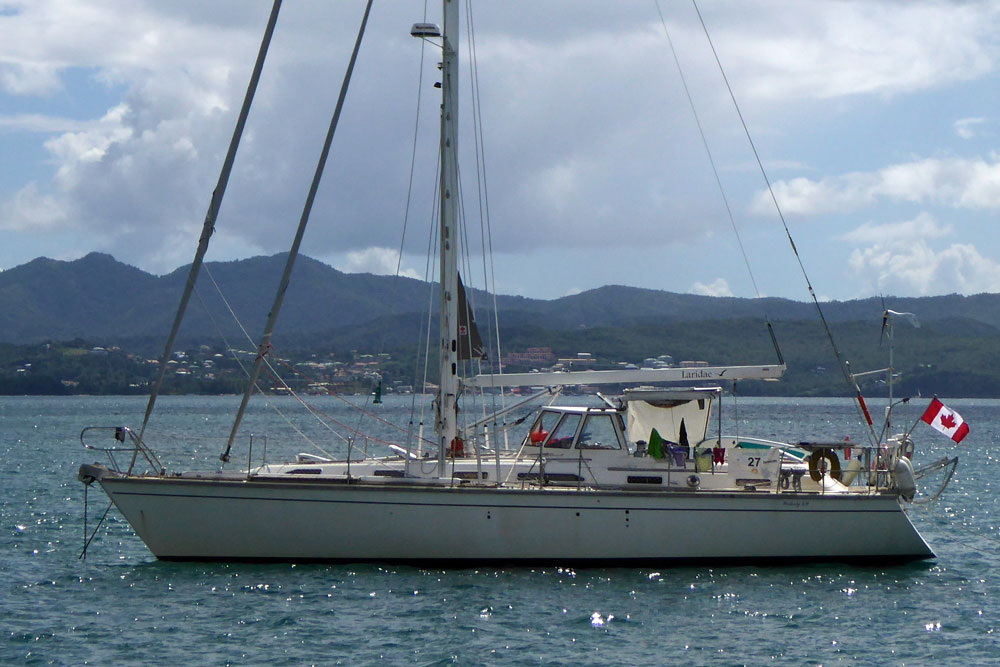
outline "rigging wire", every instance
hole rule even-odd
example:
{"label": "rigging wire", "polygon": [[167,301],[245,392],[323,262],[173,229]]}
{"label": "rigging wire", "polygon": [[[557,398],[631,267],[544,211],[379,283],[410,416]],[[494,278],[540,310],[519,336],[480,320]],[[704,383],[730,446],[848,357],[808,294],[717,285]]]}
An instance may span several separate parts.
{"label": "rigging wire", "polygon": [[[428,317],[426,325],[426,334],[424,350],[424,365],[421,383],[421,395],[427,386],[430,370],[430,361],[432,345],[433,313],[433,305],[435,298],[436,286],[434,282],[437,277],[437,271],[438,263],[431,261],[432,256],[437,254],[438,243],[440,235],[435,233],[435,224],[430,227],[430,238],[429,242],[431,250],[428,256],[429,269],[428,280]],[[424,423],[427,406],[427,401],[422,401],[420,422]],[[437,417],[435,413],[434,417],[436,425]],[[432,407],[436,405],[433,401]],[[436,409],[441,409],[438,405]]]}
{"label": "rigging wire", "polygon": [[[353,410],[362,412],[365,416],[381,423],[384,425],[402,432],[406,433],[407,429],[392,422],[367,409],[352,402],[343,395],[330,389],[327,389],[327,395],[335,398],[344,403]],[[318,380],[312,377],[296,368],[285,360],[280,360],[282,364],[295,374],[303,378],[308,381],[314,382]]]}
{"label": "rigging wire", "polygon": [[[272,354],[264,359],[265,366],[270,376],[293,397],[322,425],[334,435],[350,445],[349,439],[331,427],[324,414],[305,401],[287,382],[272,364],[270,359],[276,349],[272,347]],[[329,458],[335,458],[332,454],[318,444],[302,431],[277,405],[268,400],[265,404],[274,410],[290,428],[300,435],[304,441]],[[220,297],[229,309],[233,317],[251,344],[254,342],[239,320],[223,294],[207,266],[206,271],[218,291]],[[249,377],[249,371],[229,344],[217,323],[210,313],[206,308],[210,318],[215,326],[218,333],[244,373]],[[258,393],[267,397],[271,395],[257,382],[256,387]],[[291,369],[293,373],[301,374],[285,360],[274,358]],[[199,300],[201,300],[200,293],[196,290]]]}
{"label": "rigging wire", "polygon": [[[395,275],[398,279],[401,269],[401,265],[410,210],[413,188],[419,129],[423,84],[423,74],[426,46],[425,40],[421,39],[421,47],[418,74],[418,80],[414,127],[412,145],[410,170],[403,219],[403,225]],[[424,3],[423,22],[427,21],[427,0]]]}
{"label": "rigging wire", "polygon": [[[465,210],[465,189],[463,185],[462,172],[460,167],[457,171],[458,177],[459,218],[457,229],[459,236],[460,261],[463,266],[460,276],[463,272],[468,277],[471,273],[471,256],[469,250],[469,237],[467,216]],[[471,286],[465,290],[465,313],[459,313],[459,323],[465,316],[467,324],[467,335],[464,340],[459,332],[459,358],[462,365],[463,373],[473,365],[471,350],[471,339],[472,315],[475,311],[473,293]],[[467,365],[461,361],[462,350],[468,346],[469,357]],[[465,411],[465,427],[463,431],[467,430],[471,416],[470,411]]]}
{"label": "rigging wire", "polygon": [[714,175],[717,186],[733,230],[757,299],[761,299],[761,294],[753,272],[727,196],[721,178],[690,90],[660,5],[659,0],[654,0],[662,28],[671,52],[676,67],[703,146]]}
{"label": "rigging wire", "polygon": [[[423,396],[426,387],[429,361],[431,316],[432,305],[428,305],[426,325],[422,311],[418,331],[422,332],[426,328],[426,340],[423,353],[424,363],[423,375],[418,388],[417,383],[420,376],[421,343],[418,337],[414,359],[413,380],[414,384],[411,395],[410,415],[407,428],[406,449],[408,454],[412,451],[414,418],[417,412],[416,407],[417,398]],[[421,40],[420,65],[418,69],[418,83],[410,171],[399,251],[395,276],[399,278],[411,205],[419,130],[426,48],[425,40]],[[437,195],[440,175],[440,150],[439,150],[432,197],[431,216],[424,277],[429,289],[429,304],[433,303],[433,290],[431,252],[434,242],[435,221],[438,201]],[[421,400],[417,438],[423,441],[422,434],[426,402]],[[424,0],[423,21],[427,22],[428,8],[428,1]],[[417,449],[422,449],[419,440]]]}
{"label": "rigging wire", "polygon": [[[472,13],[471,3],[466,0],[466,34],[470,55],[470,94],[473,112],[474,147],[476,168],[476,200],[478,208],[482,249],[484,284],[486,280],[486,259],[485,240],[482,160],[483,156],[481,142],[481,110],[477,104],[478,76],[475,57],[475,47],[473,38],[471,21]],[[469,248],[470,237],[465,202],[465,190],[462,179],[461,169],[458,173],[461,216],[460,224],[461,242],[460,246],[464,253],[464,273],[471,282],[472,268],[472,255]],[[466,291],[465,315],[468,326],[468,335],[462,343],[468,347],[469,361],[467,368],[478,367],[478,372],[482,372],[482,359],[473,359],[471,346],[472,342],[471,331],[475,310],[475,296],[470,283]],[[470,410],[466,415],[465,434],[470,433],[469,425],[472,415]],[[484,418],[486,409],[486,401],[482,400],[480,405]],[[480,388],[480,397],[484,397],[484,389]],[[492,336],[492,326],[488,335]]]}
{"label": "rigging wire", "polygon": [[[322,416],[323,418],[332,422],[350,432],[352,436],[361,436],[368,440],[389,446],[399,446],[398,443],[391,442],[371,435],[356,429],[328,414],[319,408],[309,404],[298,396],[295,397],[310,411]],[[333,455],[323,451],[324,454],[332,459]]]}
{"label": "rigging wire", "polygon": [[[245,96],[222,168],[216,186],[213,192],[203,225],[202,232],[173,324],[165,346],[157,378],[151,391],[138,438],[141,443],[151,416],[181,324],[214,230],[216,221],[228,183],[231,171],[242,136],[276,24],[282,0],[274,0]],[[129,471],[135,461],[134,456]]]}
{"label": "rigging wire", "polygon": [[[426,48],[426,42],[422,38],[418,71],[418,78],[410,165],[406,198],[404,207],[402,227],[395,271],[392,292],[395,296],[398,286],[398,280],[400,276],[402,259],[404,250],[412,199],[419,132]],[[386,332],[387,327],[382,329],[379,350],[384,351]],[[422,20],[426,23],[428,2],[425,0]],[[411,408],[410,423],[411,425],[414,411],[414,404],[411,400]],[[408,448],[410,439],[408,435],[407,442]]]}
{"label": "rigging wire", "polygon": [[[357,427],[352,430],[352,434],[348,439],[348,459],[350,459],[350,454],[354,444],[356,434],[360,433],[360,429],[367,414],[367,410],[366,409],[371,399],[371,391],[365,394],[365,409],[358,410],[358,416]],[[364,455],[367,457],[368,453],[368,448],[367,444],[369,440],[366,435]]]}
{"label": "rigging wire", "polygon": [[[332,419],[305,401],[287,382],[276,370],[269,359],[265,359],[266,368],[273,379],[277,382],[292,396],[321,424],[329,431],[344,442],[348,442],[348,438],[331,427],[327,419],[350,430],[351,428]],[[275,404],[268,400],[266,404],[275,411],[278,416],[306,442],[322,454],[332,459],[335,456],[318,444],[300,429],[298,425],[292,420]],[[196,288],[195,293],[224,343],[243,372],[249,377],[249,372],[245,365],[227,339],[210,310],[206,307],[199,291]],[[208,266],[205,265],[206,272],[229,311],[235,321],[249,341],[253,342],[229,303],[226,299]],[[255,387],[260,395],[271,396],[258,382]],[[296,372],[294,368],[284,360],[279,361]]]}
{"label": "rigging wire", "polygon": [[[750,262],[716,163],[682,66],[667,25],[659,0],[654,0],[662,28],[665,36],[704,149],[735,237],[756,297],[761,306],[764,319],[779,359],[779,363],[783,363],[783,358],[775,336],[771,322]],[[738,437],[739,416],[736,380],[732,380],[732,393],[734,413]],[[719,405],[720,417],[722,409],[722,401],[720,396]]]}
{"label": "rigging wire", "polygon": [[[250,372],[231,345],[212,313],[205,303],[197,287],[195,292],[202,306],[223,342],[244,374],[249,378]],[[265,405],[273,410],[289,427],[300,435],[304,440],[318,451],[332,459],[332,455],[303,433],[297,425],[273,402],[267,400]],[[252,338],[246,330],[229,303],[211,272],[207,264],[205,270],[221,299],[228,309],[232,317],[250,343],[254,344]],[[269,373],[294,397],[301,402],[300,398],[274,369],[269,360],[265,360]],[[304,407],[325,427],[342,440],[346,440],[343,435],[334,430],[321,418],[306,406]],[[267,398],[271,397],[259,383],[255,383],[256,391]]]}
{"label": "rigging wire", "polygon": [[[469,248],[468,222],[465,207],[465,189],[463,185],[461,168],[458,172],[460,201],[462,214],[462,248],[465,254],[466,276],[469,283],[466,293],[466,310],[465,317],[469,327],[466,342],[469,348],[469,366],[470,370],[478,362],[479,371],[483,370],[481,360],[473,360],[471,350],[472,339],[471,329],[475,311],[475,297],[471,282],[472,278],[471,255]],[[480,120],[475,103],[475,67],[473,62],[474,52],[470,25],[472,12],[471,3],[467,0],[465,4],[466,32],[466,41],[469,48],[470,58],[469,74],[470,78],[470,94],[473,109],[472,118],[474,135]],[[480,167],[480,146],[478,141],[474,141],[476,185],[476,195],[481,231],[483,216],[482,187],[482,179]],[[471,411],[467,411],[464,432],[468,433]],[[485,402],[481,400],[481,408],[485,417]],[[486,259],[483,254],[484,269]]]}
{"label": "rigging wire", "polygon": [[[412,199],[420,121],[426,48],[426,40],[420,40],[421,44],[415,110],[415,114],[408,185],[403,217],[403,221],[396,267],[394,276],[393,291],[394,295],[400,275],[402,259],[404,250]],[[416,395],[422,395],[422,387],[420,392],[412,392],[410,411],[407,430],[406,448],[409,453],[413,435],[412,431],[414,415],[416,411]],[[427,21],[428,0],[424,0],[423,22]],[[418,341],[416,359],[415,363],[419,365],[420,350]],[[381,345],[384,349],[385,331],[383,331]],[[421,324],[418,332],[424,327],[421,313]],[[415,367],[414,374],[414,382],[418,371]]]}
{"label": "rigging wire", "polygon": [[[478,54],[476,46],[475,25],[471,0],[466,0],[467,36],[470,54],[470,71],[477,168],[477,181],[479,185],[480,217],[480,230],[483,258],[483,273],[484,285],[492,300],[492,317],[487,319],[487,341],[496,341],[496,371],[502,374],[502,361],[494,255],[493,256],[491,221],[489,204],[486,156],[482,117],[481,89],[478,76]],[[496,391],[495,384],[491,383],[491,396],[493,415],[498,413],[496,403],[498,393],[500,400],[501,423],[506,424],[506,403],[504,390]],[[489,277],[487,273],[487,256],[488,257]],[[491,372],[494,364],[490,363]],[[481,395],[486,389],[481,388]],[[485,412],[485,400],[483,406]]]}
{"label": "rigging wire", "polygon": [[251,380],[244,394],[233,425],[225,451],[220,456],[220,460],[226,462],[254,387],[254,381],[270,348],[271,339],[299,249],[328,157],[334,136],[340,117],[355,64],[367,24],[373,0],[368,0],[348,66],[342,84],[336,106],[327,133],[287,259],[281,281],[265,326],[251,375]]}
{"label": "rigging wire", "polygon": [[[399,444],[377,438],[354,428],[347,424],[338,420],[317,407],[308,403],[297,394],[292,394],[308,411],[318,416],[322,416],[321,422],[328,420],[349,431],[352,437],[358,436],[362,436],[368,440],[374,441],[389,446]],[[332,459],[333,455],[321,449],[319,450]],[[350,448],[351,438],[344,438],[339,436],[347,442]],[[299,431],[308,442],[309,440],[306,436]],[[336,432],[331,429],[332,432]]]}
{"label": "rigging wire", "polygon": [[791,234],[789,227],[777,199],[772,186],[733,91],[696,0],[691,1],[696,13],[718,68],[743,129],[774,206],[808,289],[839,366],[849,387],[857,392],[858,411],[867,424],[870,438],[874,445],[878,440],[875,430],[864,404],[860,389],[838,347],[815,292]]}
{"label": "rigging wire", "polygon": [[[222,290],[207,264],[204,268],[218,295],[246,339],[252,346],[254,342],[252,337],[246,329]],[[231,352],[234,359],[248,378],[250,377],[250,372],[229,342],[218,323],[196,289],[196,293],[204,309],[227,349]],[[276,378],[293,396],[295,393],[284,380],[273,366],[268,358],[264,358],[264,363],[272,376]],[[274,410],[284,421],[297,430],[286,415],[274,403],[267,401],[266,405]],[[324,454],[330,455],[307,437],[304,439]],[[256,387],[258,393],[269,396],[259,382]],[[329,427],[323,420],[317,417],[318,421],[329,429]],[[334,434],[346,441],[342,435],[331,429]]]}
{"label": "rigging wire", "polygon": [[[209,265],[205,265],[204,269],[221,301],[228,311],[233,321],[238,327],[249,344],[254,345],[253,339],[245,327],[221,288],[211,271]],[[210,310],[205,303],[196,288],[196,293],[206,313],[216,326],[217,331],[229,350],[233,352],[233,349],[213,317]],[[244,369],[249,378],[249,372]]]}
{"label": "rigging wire", "polygon": [[[440,184],[440,165],[441,157],[439,149],[436,162],[435,177],[428,237],[424,276],[428,289],[427,319],[425,323],[421,314],[421,331],[426,331],[423,354],[424,364],[423,372],[421,377],[419,368],[421,354],[419,338],[414,363],[414,385],[419,380],[419,389],[415,386],[411,401],[411,420],[410,424],[412,430],[412,416],[415,412],[414,408],[418,396],[423,396],[427,383],[429,369],[433,307],[435,289],[434,280],[436,265],[431,259],[437,247],[436,221],[439,201],[438,192]],[[423,427],[427,402],[421,399],[419,426]],[[409,452],[411,440],[408,436],[407,447]]]}
{"label": "rigging wire", "polygon": [[[416,97],[410,167],[408,179],[408,185],[403,215],[403,220],[392,290],[393,298],[397,294],[406,237],[411,208],[420,123],[420,113],[422,102],[422,98],[426,44],[425,40],[420,40],[421,44]],[[386,338],[389,327],[382,327],[379,345],[379,351],[384,352]],[[415,413],[415,393],[411,403],[409,422],[409,427],[412,431],[413,417]],[[424,0],[423,21],[426,22],[428,2]],[[406,444],[408,452],[410,444],[412,432],[408,432]],[[419,344],[418,342],[417,357],[417,362],[419,365]],[[423,326],[422,321],[419,331]]]}
{"label": "rigging wire", "polygon": [[665,35],[686,96],[704,148],[711,167],[740,251],[757,299],[760,302],[768,333],[780,364],[784,364],[784,359],[771,321],[769,317],[748,258],[747,253],[727,196],[694,101],[681,65],[658,0],[654,0],[663,30]]}

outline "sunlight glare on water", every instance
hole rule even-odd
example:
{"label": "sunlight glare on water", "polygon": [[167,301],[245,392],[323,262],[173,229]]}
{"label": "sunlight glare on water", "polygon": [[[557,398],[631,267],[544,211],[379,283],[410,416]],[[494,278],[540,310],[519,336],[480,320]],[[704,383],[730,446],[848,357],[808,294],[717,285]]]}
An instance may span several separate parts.
{"label": "sunlight glare on water", "polygon": [[[3,584],[0,612],[5,628],[0,663],[122,663],[149,659],[167,663],[357,664],[382,660],[393,663],[694,664],[989,664],[998,658],[1000,537],[995,490],[1000,401],[950,401],[972,426],[972,433],[958,449],[946,438],[918,425],[918,464],[957,454],[962,458],[954,480],[937,503],[910,508],[911,519],[938,554],[937,560],[881,567],[827,563],[789,566],[707,566],[602,569],[543,567],[441,569],[371,564],[338,565],[166,563],[157,561],[112,509],[83,561],[77,559],[83,543],[83,487],[76,479],[77,466],[96,457],[79,446],[78,433],[86,425],[138,424],[146,399],[114,397],[0,398],[3,423],[2,458]],[[216,467],[237,400],[232,397],[166,397],[162,397],[150,441],[171,469]],[[741,399],[738,423],[725,423],[725,430],[771,438],[860,437],[855,410],[842,399]],[[253,457],[275,461],[309,449],[274,412],[255,407],[244,433],[254,433]],[[409,398],[389,396],[378,414],[406,427]],[[316,403],[340,421],[358,420],[342,403],[326,397]],[[306,433],[340,455],[345,445],[315,425]],[[91,530],[108,503],[98,489],[89,493]],[[275,399],[285,413],[298,420],[304,411],[290,399]],[[402,441],[406,433],[375,424],[378,438]],[[910,408],[906,426],[918,417],[922,406]]]}

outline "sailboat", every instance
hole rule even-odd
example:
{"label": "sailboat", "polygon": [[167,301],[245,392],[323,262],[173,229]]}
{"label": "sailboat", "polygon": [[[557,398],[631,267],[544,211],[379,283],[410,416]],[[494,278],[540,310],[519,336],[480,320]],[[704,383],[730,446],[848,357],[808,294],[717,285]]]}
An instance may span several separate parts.
{"label": "sailboat", "polygon": [[[442,53],[439,206],[440,295],[439,384],[435,394],[435,456],[396,446],[385,456],[343,461],[305,453],[288,462],[234,470],[168,471],[143,438],[157,390],[151,395],[142,428],[114,427],[108,447],[92,443],[104,429],[86,428],[80,437],[88,450],[106,453],[107,462],[81,464],[77,477],[89,486],[97,482],[156,558],[167,560],[380,561],[449,564],[486,562],[608,564],[680,562],[858,559],[898,560],[932,558],[933,551],[912,524],[904,507],[915,496],[915,480],[930,470],[912,466],[913,441],[908,432],[877,437],[867,448],[842,440],[790,442],[723,434],[719,417],[724,383],[735,380],[776,380],[787,370],[783,359],[768,365],[600,370],[459,377],[460,362],[481,347],[458,270],[458,1],[443,1],[443,26],[415,23],[411,35],[438,41]],[[547,406],[538,411],[516,449],[503,451],[489,432],[489,419],[463,426],[457,417],[460,396],[477,388],[540,387],[543,394],[565,385],[628,386],[621,395],[604,397],[602,406]],[[196,259],[163,357],[167,360],[211,230],[280,3],[276,0],[226,164],[212,200]],[[270,338],[318,180],[319,168],[223,459],[227,461],[261,365],[266,361]],[[367,9],[325,148],[329,147],[368,14]],[[934,470],[956,465],[956,459],[936,463]]]}

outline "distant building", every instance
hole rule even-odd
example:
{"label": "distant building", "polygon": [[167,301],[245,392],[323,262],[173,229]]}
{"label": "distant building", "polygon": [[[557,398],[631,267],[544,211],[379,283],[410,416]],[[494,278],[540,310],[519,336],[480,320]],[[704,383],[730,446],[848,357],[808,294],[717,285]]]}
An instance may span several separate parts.
{"label": "distant building", "polygon": [[504,356],[502,360],[504,365],[526,366],[548,366],[556,361],[556,357],[549,347],[530,347],[524,352],[511,352]]}
{"label": "distant building", "polygon": [[642,365],[643,368],[660,369],[673,367],[674,363],[672,356],[665,354],[654,358],[650,357],[643,360]]}
{"label": "distant building", "polygon": [[559,363],[567,367],[593,366],[597,362],[589,352],[578,352],[576,356],[571,358],[559,358]]}

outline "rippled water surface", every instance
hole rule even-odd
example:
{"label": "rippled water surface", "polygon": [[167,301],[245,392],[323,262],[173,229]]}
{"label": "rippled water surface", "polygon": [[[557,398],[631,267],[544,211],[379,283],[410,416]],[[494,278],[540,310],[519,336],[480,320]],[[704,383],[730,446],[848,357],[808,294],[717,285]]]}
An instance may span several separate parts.
{"label": "rippled water surface", "polygon": [[[0,653],[2,663],[189,663],[354,664],[378,661],[421,664],[539,663],[544,664],[990,664],[1000,661],[1000,611],[997,434],[1000,430],[1000,401],[949,400],[973,428],[962,447],[919,425],[917,463],[957,453],[962,459],[954,480],[937,503],[910,509],[913,522],[938,553],[937,560],[880,567],[828,563],[811,565],[604,569],[526,568],[430,569],[384,565],[279,565],[158,563],[112,508],[82,561],[84,491],[75,478],[78,465],[98,458],[80,447],[78,434],[85,425],[137,424],[145,406],[142,398],[0,398],[2,518],[0,617],[5,634]],[[163,397],[150,441],[171,469],[215,466],[237,400],[231,397]],[[725,431],[793,439],[819,436],[862,438],[851,403],[835,399],[742,399],[737,419],[727,406]],[[252,413],[246,432],[254,432],[254,458],[276,459],[311,448],[293,436],[284,419],[299,421],[304,410],[291,399],[279,399],[283,416],[264,406]],[[338,421],[355,427],[358,419],[339,401],[324,396],[315,405]],[[406,426],[409,400],[391,397],[378,414]],[[323,427],[306,426],[307,436],[337,454],[345,447]],[[89,492],[90,530],[108,505],[103,493]],[[376,425],[379,439],[401,440],[405,435],[384,425]],[[898,421],[912,424],[923,407],[923,401]]]}

